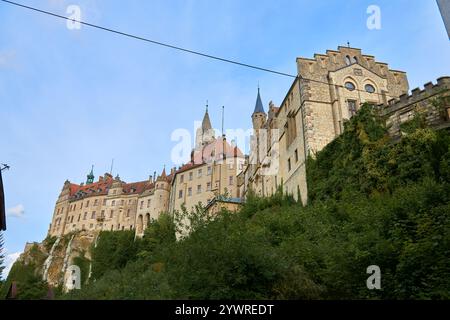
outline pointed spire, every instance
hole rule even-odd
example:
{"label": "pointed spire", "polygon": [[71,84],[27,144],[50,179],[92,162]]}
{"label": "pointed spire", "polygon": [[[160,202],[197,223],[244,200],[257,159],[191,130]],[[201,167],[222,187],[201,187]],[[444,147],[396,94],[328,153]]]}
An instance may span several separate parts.
{"label": "pointed spire", "polygon": [[87,175],[87,179],[86,184],[92,184],[94,181],[95,176],[94,175],[93,170],[94,166],[92,165],[90,173]]}
{"label": "pointed spire", "polygon": [[203,132],[208,131],[206,130],[211,130],[212,128],[211,122],[209,117],[208,108],[208,101],[207,101],[205,114],[202,123],[202,128]]}
{"label": "pointed spire", "polygon": [[265,113],[264,109],[260,95],[260,91],[259,84],[258,85],[258,91],[257,98],[254,111],[254,115],[256,113]]}
{"label": "pointed spire", "polygon": [[162,178],[166,178],[166,175],[165,164],[161,175]]}

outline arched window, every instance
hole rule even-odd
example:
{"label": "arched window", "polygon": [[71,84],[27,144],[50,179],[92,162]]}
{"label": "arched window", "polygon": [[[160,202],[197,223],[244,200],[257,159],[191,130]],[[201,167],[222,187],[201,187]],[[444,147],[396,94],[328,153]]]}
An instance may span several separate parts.
{"label": "arched window", "polygon": [[376,90],[374,86],[370,84],[366,84],[365,87],[366,92],[371,93],[375,93]]}
{"label": "arched window", "polygon": [[352,82],[348,81],[345,84],[345,88],[350,91],[354,91],[356,88],[356,87]]}
{"label": "arched window", "polygon": [[150,223],[150,213],[148,213],[147,212],[146,217],[145,225],[147,228]]}
{"label": "arched window", "polygon": [[356,56],[354,56],[352,60],[352,63],[356,63],[354,64],[358,63],[358,60]]}
{"label": "arched window", "polygon": [[348,54],[345,58],[346,65],[350,65],[351,63],[350,55],[349,57]]}

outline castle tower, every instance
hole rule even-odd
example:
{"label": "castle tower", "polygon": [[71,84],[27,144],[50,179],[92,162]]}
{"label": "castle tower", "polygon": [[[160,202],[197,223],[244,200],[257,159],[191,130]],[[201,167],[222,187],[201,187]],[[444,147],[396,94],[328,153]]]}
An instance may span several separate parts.
{"label": "castle tower", "polygon": [[92,184],[94,181],[95,175],[94,177],[93,168],[94,167],[93,164],[90,172],[87,176],[87,179],[86,184]]}
{"label": "castle tower", "polygon": [[261,129],[266,121],[266,116],[260,95],[260,90],[258,86],[258,91],[257,98],[254,111],[252,115],[252,119],[253,127],[256,131],[257,130]]}
{"label": "castle tower", "polygon": [[156,180],[155,186],[154,197],[155,205],[157,205],[158,209],[158,217],[161,212],[166,212],[169,210],[168,209],[170,190],[169,180],[166,174],[165,168],[164,168],[161,174]]}
{"label": "castle tower", "polygon": [[201,147],[206,145],[214,141],[215,137],[215,133],[213,128],[212,127],[208,111],[208,105],[206,105],[206,109],[204,117],[203,116],[202,126],[197,129],[196,136],[196,149],[200,149]]}

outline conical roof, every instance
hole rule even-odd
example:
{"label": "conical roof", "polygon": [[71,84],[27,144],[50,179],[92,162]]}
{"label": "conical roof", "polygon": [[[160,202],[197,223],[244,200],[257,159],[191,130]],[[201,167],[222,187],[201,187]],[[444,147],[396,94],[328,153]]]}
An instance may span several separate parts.
{"label": "conical roof", "polygon": [[212,127],[208,111],[208,107],[206,107],[206,111],[202,122],[202,128],[203,132],[207,131],[212,129]]}
{"label": "conical roof", "polygon": [[260,89],[258,88],[257,100],[256,101],[254,112],[254,114],[257,113],[265,113],[264,109],[260,95]]}

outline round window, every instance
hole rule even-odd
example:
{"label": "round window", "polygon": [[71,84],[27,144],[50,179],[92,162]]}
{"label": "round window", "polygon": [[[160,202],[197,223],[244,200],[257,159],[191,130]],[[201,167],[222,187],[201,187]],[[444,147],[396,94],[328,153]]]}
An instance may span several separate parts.
{"label": "round window", "polygon": [[356,90],[354,89],[356,88],[355,85],[351,82],[346,82],[345,84],[345,88],[349,90],[350,91]]}
{"label": "round window", "polygon": [[374,93],[375,91],[374,85],[373,87],[371,84],[366,84],[365,87],[366,92],[370,93]]}

